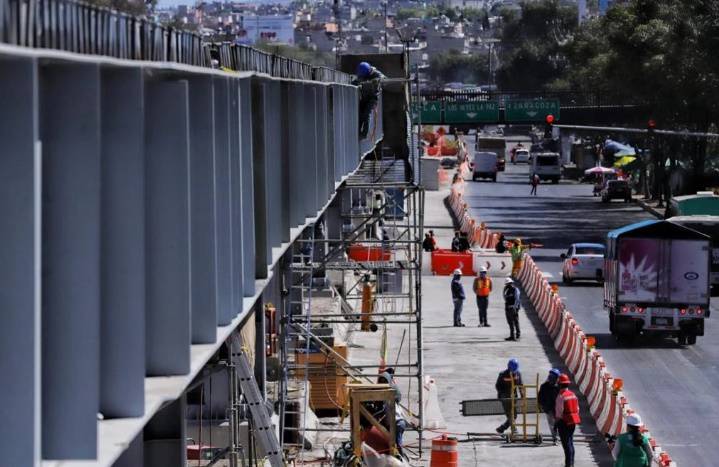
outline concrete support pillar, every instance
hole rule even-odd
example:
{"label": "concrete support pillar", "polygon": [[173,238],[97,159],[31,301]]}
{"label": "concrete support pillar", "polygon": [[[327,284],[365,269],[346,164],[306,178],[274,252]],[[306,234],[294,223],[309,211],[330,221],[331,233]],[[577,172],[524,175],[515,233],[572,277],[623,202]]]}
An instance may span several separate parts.
{"label": "concrete support pillar", "polygon": [[268,278],[268,264],[271,260],[271,247],[269,231],[268,192],[271,188],[266,185],[266,174],[268,163],[265,158],[266,144],[265,132],[269,131],[274,134],[275,129],[266,128],[265,105],[266,95],[266,85],[259,78],[252,81],[252,110],[253,158],[253,171],[255,214],[255,274],[257,278]]}
{"label": "concrete support pillar", "polygon": [[304,85],[304,93],[305,127],[306,135],[305,146],[306,150],[305,157],[306,167],[305,180],[312,180],[312,183],[307,183],[304,192],[304,211],[305,217],[314,217],[317,212],[318,186],[317,173],[317,166],[318,150],[316,126],[317,116],[317,101],[315,88],[311,85]]}
{"label": "concrete support pillar", "polygon": [[147,260],[146,355],[147,374],[151,376],[161,376],[185,374],[190,371],[190,244],[189,183],[189,130],[188,81],[156,81],[146,83],[146,216]]}
{"label": "concrete support pillar", "polygon": [[292,115],[290,104],[291,99],[290,95],[292,91],[290,83],[282,83],[278,85],[280,94],[279,99],[279,103],[278,116],[280,128],[280,138],[278,166],[280,170],[276,184],[279,196],[280,212],[279,211],[280,221],[279,229],[281,236],[281,242],[289,242],[291,225],[290,220],[290,159],[291,147],[297,143],[290,138]]}
{"label": "concrete support pillar", "polygon": [[174,467],[186,465],[186,432],[185,428],[186,398],[184,393],[180,398],[165,406],[155,414],[146,426],[143,433],[144,445],[144,465],[155,467]]}
{"label": "concrete support pillar", "polygon": [[288,143],[289,158],[288,162],[290,226],[295,227],[303,223],[306,216],[302,202],[303,194],[307,184],[307,180],[303,174],[305,168],[304,159],[306,155],[304,125],[305,112],[303,108],[304,100],[303,83],[288,83],[288,115],[290,119],[288,133]]}
{"label": "concrete support pillar", "polygon": [[100,378],[100,149],[100,75],[97,64],[49,64],[42,67],[40,79],[41,138],[43,146],[42,269],[43,273],[42,296],[42,434],[44,459],[95,459],[97,449],[97,412],[99,408]]}
{"label": "concrete support pillar", "polygon": [[102,222],[101,253],[101,355],[100,373],[101,377],[100,410],[106,418],[142,416],[144,412],[145,344],[145,278],[144,191],[144,114],[143,110],[144,88],[142,72],[139,68],[112,68],[102,69],[102,108],[113,110],[103,112],[101,120],[102,194],[101,216]]}
{"label": "concrete support pillar", "polygon": [[38,71],[35,59],[23,58],[0,59],[0,140],[3,148],[0,160],[0,272],[0,307],[2,318],[0,331],[0,374],[5,375],[0,386],[0,419],[10,421],[12,425],[0,439],[0,452],[4,453],[2,462],[8,465],[37,465],[40,458],[40,291],[40,232],[41,161],[39,151],[38,104]]}
{"label": "concrete support pillar", "polygon": [[255,364],[254,368],[255,378],[262,394],[264,399],[266,396],[266,358],[265,354],[266,346],[266,341],[265,336],[266,328],[264,308],[265,300],[261,296],[254,305],[253,312],[255,316]]}
{"label": "concrete support pillar", "polygon": [[229,161],[230,167],[230,213],[232,244],[232,249],[230,254],[232,275],[232,318],[242,311],[243,305],[243,292],[244,278],[243,255],[242,192],[243,181],[242,170],[242,157],[243,149],[242,132],[240,120],[240,92],[237,80],[231,79],[229,100],[230,108],[230,147],[230,157]]}
{"label": "concrete support pillar", "polygon": [[256,240],[254,226],[256,221],[255,216],[254,178],[253,155],[253,134],[252,123],[254,118],[253,109],[251,81],[249,78],[239,80],[241,145],[242,191],[242,224],[242,238],[243,292],[245,297],[255,295],[255,256],[259,245]]}
{"label": "concrete support pillar", "polygon": [[189,82],[190,175],[191,261],[191,279],[192,289],[191,296],[192,344],[215,343],[217,336],[218,315],[217,310],[217,284],[215,218],[216,211],[214,182],[215,178],[214,109],[213,78],[208,76],[191,78]]}
{"label": "concrete support pillar", "polygon": [[235,81],[225,77],[213,77],[214,83],[214,94],[215,170],[215,176],[214,185],[215,189],[216,211],[215,223],[216,241],[217,295],[216,302],[218,317],[218,325],[228,325],[236,314],[232,296],[233,280],[232,268],[233,252],[231,219],[232,211],[231,207],[230,134],[230,85]]}

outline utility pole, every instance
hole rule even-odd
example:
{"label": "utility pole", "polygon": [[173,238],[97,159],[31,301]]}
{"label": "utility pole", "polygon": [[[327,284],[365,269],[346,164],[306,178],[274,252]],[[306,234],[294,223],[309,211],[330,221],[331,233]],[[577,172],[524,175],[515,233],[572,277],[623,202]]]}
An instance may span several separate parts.
{"label": "utility pole", "polygon": [[342,30],[341,11],[340,0],[333,0],[333,12],[337,26],[337,34],[335,50],[336,54],[336,58],[335,67],[339,69],[340,63],[340,57],[342,45]]}

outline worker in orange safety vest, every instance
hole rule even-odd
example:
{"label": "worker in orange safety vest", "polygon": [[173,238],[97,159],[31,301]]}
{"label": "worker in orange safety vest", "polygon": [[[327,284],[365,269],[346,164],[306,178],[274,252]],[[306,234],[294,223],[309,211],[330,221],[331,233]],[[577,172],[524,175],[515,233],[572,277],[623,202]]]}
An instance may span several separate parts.
{"label": "worker in orange safety vest", "polygon": [[487,275],[487,268],[481,266],[478,277],[474,279],[473,289],[476,295],[478,311],[479,313],[479,327],[490,327],[487,318],[488,302],[490,294],[492,290],[492,281]]}
{"label": "worker in orange safety vest", "polygon": [[568,388],[570,384],[570,378],[565,374],[561,374],[558,380],[559,391],[555,405],[555,424],[559,434],[565,456],[565,467],[573,467],[575,451],[574,449],[573,438],[576,425],[580,423],[579,408],[579,402],[577,396]]}

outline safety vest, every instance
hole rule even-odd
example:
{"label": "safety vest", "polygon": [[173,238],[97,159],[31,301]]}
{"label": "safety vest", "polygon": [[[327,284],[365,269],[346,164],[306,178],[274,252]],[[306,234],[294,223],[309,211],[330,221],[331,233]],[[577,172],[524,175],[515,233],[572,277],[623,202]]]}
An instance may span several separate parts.
{"label": "safety vest", "polygon": [[[620,445],[620,450],[614,467],[644,467],[649,464],[648,462],[647,455],[643,448],[643,445],[637,446],[633,444],[631,433],[623,433],[618,437],[616,442]],[[647,435],[642,434],[643,444],[649,443]]]}
{"label": "safety vest", "polygon": [[475,279],[474,290],[477,295],[481,297],[487,297],[490,295],[492,284],[490,279],[485,277],[486,278],[479,278]]}
{"label": "safety vest", "polygon": [[579,409],[578,398],[570,389],[562,389],[559,394],[563,407],[562,419],[566,425],[575,425],[580,423]]}

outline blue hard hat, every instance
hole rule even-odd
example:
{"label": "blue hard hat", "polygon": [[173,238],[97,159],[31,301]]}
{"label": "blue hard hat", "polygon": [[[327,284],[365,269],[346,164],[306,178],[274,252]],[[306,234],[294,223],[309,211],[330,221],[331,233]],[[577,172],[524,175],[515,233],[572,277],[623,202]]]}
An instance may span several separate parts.
{"label": "blue hard hat", "polygon": [[519,367],[519,363],[517,359],[513,358],[509,360],[508,365],[508,369],[513,372],[514,372],[518,371]]}
{"label": "blue hard hat", "polygon": [[552,368],[549,372],[549,374],[553,376],[558,378],[561,374],[561,370],[557,368]]}
{"label": "blue hard hat", "polygon": [[369,75],[370,73],[372,68],[370,64],[366,62],[362,62],[358,65],[357,70],[357,76],[361,77],[365,77]]}

